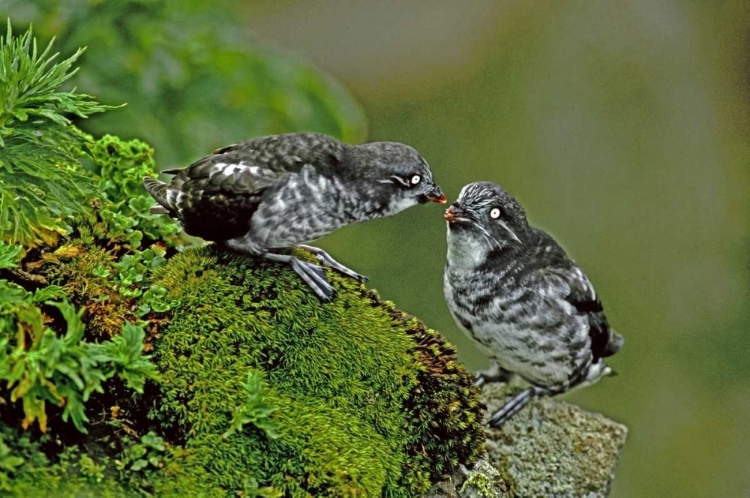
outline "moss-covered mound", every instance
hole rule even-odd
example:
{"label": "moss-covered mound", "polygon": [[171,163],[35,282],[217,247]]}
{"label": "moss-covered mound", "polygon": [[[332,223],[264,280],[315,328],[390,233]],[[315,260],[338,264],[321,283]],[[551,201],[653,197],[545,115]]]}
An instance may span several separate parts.
{"label": "moss-covered mound", "polygon": [[[144,314],[153,365],[144,364],[143,335],[102,337],[108,329],[100,309],[110,301],[108,291],[122,288],[111,251],[71,238],[64,247],[77,249],[62,261],[46,262],[35,275],[27,272],[37,266],[22,260],[20,273],[54,282],[85,311],[86,338],[61,353],[84,373],[112,342],[133,358],[123,364],[155,367],[156,377],[139,397],[120,379],[108,379],[90,399],[69,398],[42,406],[45,422],[19,432],[21,412],[12,402],[0,408],[0,491],[13,496],[122,496],[135,495],[176,496],[189,492],[194,496],[417,496],[460,463],[472,463],[483,449],[480,403],[470,375],[456,362],[455,351],[441,336],[352,280],[328,272],[339,294],[333,302],[321,303],[289,268],[219,251],[212,246],[184,250],[144,277],[146,286],[168,289],[161,299],[173,308],[166,313]],[[84,403],[87,416],[78,421],[80,433],[58,416],[73,399]],[[138,315],[137,299],[126,312],[122,298],[111,297],[126,325]],[[57,393],[55,385],[67,385],[67,377],[56,374],[40,384]],[[58,318],[45,306],[40,309],[54,327]],[[114,280],[94,268],[112,269]],[[81,331],[85,322],[66,317]],[[136,371],[126,368],[122,375],[125,381]],[[35,357],[49,363],[45,349]],[[122,258],[143,253],[126,251]]]}
{"label": "moss-covered mound", "polygon": [[9,96],[0,114],[0,496],[412,496],[426,490],[430,481],[461,463],[470,463],[483,446],[478,395],[449,345],[439,335],[355,283],[329,274],[339,293],[335,301],[322,305],[289,269],[240,256],[217,253],[211,248],[176,250],[190,243],[177,235],[179,227],[168,218],[149,213],[153,201],[142,187],[143,177],[156,175],[152,149],[144,142],[108,136],[95,140],[71,126],[70,116],[84,117],[107,109],[86,96],[58,90],[73,73],[72,65],[81,52],[54,64],[50,48],[38,54],[30,31],[16,38],[10,29],[0,40],[0,59],[10,62],[8,76],[0,80],[0,94]]}
{"label": "moss-covered mound", "polygon": [[339,296],[331,303],[320,303],[291,269],[239,255],[221,253],[211,246],[175,251],[175,226],[167,219],[149,214],[147,196],[136,179],[153,172],[152,150],[145,143],[107,136],[91,144],[92,178],[101,198],[91,200],[83,215],[70,220],[68,233],[31,249],[0,243],[0,379],[6,382],[0,387],[0,491],[13,495],[68,495],[121,496],[129,493],[173,496],[191,489],[201,496],[379,496],[415,496],[458,464],[472,462],[483,447],[479,395],[471,386],[472,378],[456,360],[455,351],[436,333],[357,283],[328,271]]}
{"label": "moss-covered mound", "polygon": [[[169,429],[165,434],[186,450],[165,469],[176,479],[158,484],[157,493],[175,489],[183,476],[204,475],[206,490],[232,493],[250,486],[292,496],[413,496],[427,488],[429,481],[460,464],[474,459],[483,446],[479,402],[469,374],[456,361],[454,350],[435,331],[378,299],[376,294],[351,280],[328,273],[339,293],[334,302],[321,304],[293,272],[285,267],[206,248],[189,250],[171,259],[154,280],[156,284],[169,290],[166,297],[178,303],[171,322],[154,344],[156,365],[162,377],[161,396],[151,415]],[[241,430],[227,432],[231,425]]]}

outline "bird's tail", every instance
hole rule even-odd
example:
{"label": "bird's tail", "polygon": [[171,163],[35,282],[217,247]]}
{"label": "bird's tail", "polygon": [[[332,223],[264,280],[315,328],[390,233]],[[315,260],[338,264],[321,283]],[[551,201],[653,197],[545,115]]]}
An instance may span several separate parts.
{"label": "bird's tail", "polygon": [[622,347],[624,343],[624,337],[620,334],[613,330],[612,329],[609,341],[601,357],[608,357],[613,355],[617,353]]}
{"label": "bird's tail", "polygon": [[150,211],[154,214],[169,214],[172,210],[167,197],[168,185],[165,183],[150,177],[145,177],[143,183],[146,189],[159,205],[151,207]]}

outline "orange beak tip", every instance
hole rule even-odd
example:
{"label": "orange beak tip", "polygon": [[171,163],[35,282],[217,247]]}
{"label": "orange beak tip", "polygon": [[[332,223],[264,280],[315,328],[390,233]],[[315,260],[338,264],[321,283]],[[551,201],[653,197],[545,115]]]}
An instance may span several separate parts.
{"label": "orange beak tip", "polygon": [[445,204],[447,201],[447,196],[444,194],[439,197],[436,197],[432,200],[435,202],[441,204]]}
{"label": "orange beak tip", "polygon": [[452,207],[449,207],[444,213],[444,219],[447,221],[451,221],[455,219],[456,215]]}

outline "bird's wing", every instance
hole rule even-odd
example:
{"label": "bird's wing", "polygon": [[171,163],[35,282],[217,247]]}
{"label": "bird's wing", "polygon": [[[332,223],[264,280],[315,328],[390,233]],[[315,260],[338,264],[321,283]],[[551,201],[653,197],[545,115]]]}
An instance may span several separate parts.
{"label": "bird's wing", "polygon": [[297,133],[256,138],[217,149],[213,154],[198,160],[186,168],[165,170],[164,173],[175,174],[168,187],[168,193],[176,209],[184,209],[197,202],[199,198],[214,195],[227,195],[231,196],[246,195],[255,196],[274,184],[285,174],[298,174],[306,166],[321,174],[326,174],[342,160],[345,148],[344,144],[328,136],[315,133]]}
{"label": "bird's wing", "polygon": [[291,173],[273,169],[220,155],[212,155],[201,159],[183,169],[166,171],[175,175],[169,184],[151,185],[155,181],[147,180],[146,186],[155,198],[171,215],[179,220],[188,234],[201,237],[207,240],[227,240],[241,236],[247,232],[251,218],[257,209],[266,190],[280,182]]}
{"label": "bird's wing", "polygon": [[199,205],[203,207],[210,206],[213,202],[226,203],[228,199],[251,198],[259,197],[265,189],[275,184],[284,173],[261,165],[257,165],[243,161],[236,161],[216,155],[212,155],[199,160],[184,169],[164,171],[175,175],[167,187],[165,195],[168,209],[179,214]]}
{"label": "bird's wing", "polygon": [[221,157],[225,161],[237,164],[242,161],[267,168],[277,172],[297,173],[307,164],[313,166],[318,173],[326,173],[342,161],[346,145],[331,137],[316,133],[294,133],[256,138],[221,148],[216,150],[213,155]]}
{"label": "bird's wing", "polygon": [[537,276],[541,283],[541,287],[547,289],[557,289],[558,297],[571,304],[578,314],[586,316],[589,322],[589,334],[594,362],[600,358],[610,356],[617,352],[621,343],[621,337],[610,329],[602,304],[595,291],[593,285],[582,271],[572,261],[570,266],[566,268],[560,268],[539,270]]}

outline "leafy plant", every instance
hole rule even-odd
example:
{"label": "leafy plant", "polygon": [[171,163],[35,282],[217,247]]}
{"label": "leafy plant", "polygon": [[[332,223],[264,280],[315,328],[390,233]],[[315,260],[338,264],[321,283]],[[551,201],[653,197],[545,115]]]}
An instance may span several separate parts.
{"label": "leafy plant", "polygon": [[149,467],[160,468],[166,449],[163,439],[152,432],[149,432],[140,438],[140,442],[127,446],[123,452],[121,458],[115,462],[116,467],[120,472],[127,471],[137,472]]}
{"label": "leafy plant", "polygon": [[77,72],[73,65],[84,51],[80,49],[67,59],[54,63],[58,55],[52,53],[52,41],[40,54],[30,29],[19,37],[14,38],[9,21],[6,36],[0,38],[0,162],[0,240],[20,242],[29,247],[43,243],[51,244],[68,229],[64,219],[86,210],[86,200],[96,196],[93,182],[78,166],[80,157],[86,149],[88,138],[72,125],[69,115],[82,118],[114,108],[96,102],[92,97],[72,91],[63,92],[58,89]]}
{"label": "leafy plant", "polygon": [[104,371],[106,379],[115,375],[125,381],[127,387],[142,394],[146,379],[157,379],[158,375],[154,366],[150,361],[150,357],[142,355],[145,335],[142,327],[126,322],[123,326],[122,335],[113,337],[111,341],[90,345],[94,358]]}
{"label": "leafy plant", "polygon": [[144,235],[153,241],[162,240],[170,242],[181,229],[170,217],[150,213],[150,209],[155,203],[142,184],[144,176],[156,176],[156,165],[153,158],[154,150],[147,144],[139,139],[126,141],[111,135],[106,135],[92,143],[91,147],[93,162],[92,168],[98,189],[110,203],[102,207],[100,214],[109,225],[109,235],[124,234],[132,248],[139,248]]}
{"label": "leafy plant", "polygon": [[[155,368],[147,356],[142,356],[145,334],[142,328],[129,322],[122,326],[122,334],[102,343],[91,343],[84,340],[84,325],[81,319],[82,311],[78,311],[65,299],[61,287],[49,286],[36,290],[33,294],[14,283],[0,278],[0,379],[6,380],[11,403],[21,399],[25,416],[22,425],[25,429],[37,420],[42,431],[46,431],[47,423],[46,402],[63,407],[62,420],[71,419],[79,431],[86,432],[85,403],[93,392],[103,392],[103,382],[115,376],[123,379],[128,387],[141,393],[146,379],[157,377]],[[46,316],[39,307],[41,303],[58,309],[66,326],[65,334],[60,335],[46,324]],[[10,256],[18,252],[11,246],[0,243],[0,258],[6,265],[15,263]]]}
{"label": "leafy plant", "polygon": [[91,457],[86,454],[80,454],[78,465],[81,473],[93,482],[98,483],[104,479],[104,472],[106,469],[106,465],[97,464]]}
{"label": "leafy plant", "polygon": [[3,441],[2,435],[0,435],[0,489],[6,491],[10,491],[10,478],[9,474],[13,474],[17,468],[23,464],[25,460],[24,458],[13,454],[10,447]]}
{"label": "leafy plant", "polygon": [[22,248],[21,246],[10,245],[4,244],[0,244],[0,269],[16,268],[18,262],[21,258]]}
{"label": "leafy plant", "polygon": [[269,416],[278,409],[268,403],[263,388],[262,379],[260,373],[256,371],[252,371],[248,373],[247,381],[243,386],[243,390],[245,394],[245,401],[235,409],[229,429],[223,435],[224,438],[228,437],[233,433],[241,429],[245,424],[251,424],[262,431],[270,439],[276,439],[280,437],[277,426]]}

